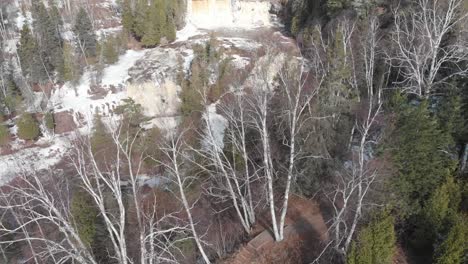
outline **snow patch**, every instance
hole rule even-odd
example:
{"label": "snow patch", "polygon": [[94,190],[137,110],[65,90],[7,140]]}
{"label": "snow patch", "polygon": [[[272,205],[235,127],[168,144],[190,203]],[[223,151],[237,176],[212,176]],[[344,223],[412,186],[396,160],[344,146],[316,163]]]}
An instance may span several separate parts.
{"label": "snow patch", "polygon": [[205,133],[210,133],[211,130],[214,141],[215,146],[212,145],[206,135],[201,144],[206,148],[215,148],[220,152],[224,147],[224,138],[225,130],[228,124],[227,119],[221,115],[217,113],[216,108],[217,103],[213,103],[208,106],[207,107],[204,114],[203,113],[203,117],[210,127],[205,129]]}
{"label": "snow patch", "polygon": [[70,146],[69,140],[65,137],[57,137],[51,141],[42,140],[37,142],[37,144],[46,144],[44,145],[20,150],[13,154],[2,156],[0,159],[0,185],[4,185],[13,179],[13,178],[22,174],[26,174],[36,172],[53,166],[60,162],[67,152]]}

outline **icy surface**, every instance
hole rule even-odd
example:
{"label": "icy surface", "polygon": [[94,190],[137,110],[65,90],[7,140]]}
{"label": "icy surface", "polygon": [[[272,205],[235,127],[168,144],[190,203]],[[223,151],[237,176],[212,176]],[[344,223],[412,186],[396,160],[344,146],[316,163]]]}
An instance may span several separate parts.
{"label": "icy surface", "polygon": [[[216,104],[214,103],[208,106],[204,112],[203,117],[208,124],[211,131],[212,137],[213,137],[215,146],[212,146],[206,135],[203,144],[204,148],[215,148],[218,150],[222,150],[224,147],[224,138],[225,130],[229,122],[221,115],[217,113],[216,108]],[[205,133],[210,133],[207,127]]]}
{"label": "icy surface", "polygon": [[128,72],[129,68],[130,68],[140,59],[145,55],[145,51],[138,51],[128,50],[125,54],[120,57],[118,63],[114,65],[109,66],[104,70],[103,77],[101,83],[103,85],[112,85],[117,86],[117,85],[125,83],[129,77]]}

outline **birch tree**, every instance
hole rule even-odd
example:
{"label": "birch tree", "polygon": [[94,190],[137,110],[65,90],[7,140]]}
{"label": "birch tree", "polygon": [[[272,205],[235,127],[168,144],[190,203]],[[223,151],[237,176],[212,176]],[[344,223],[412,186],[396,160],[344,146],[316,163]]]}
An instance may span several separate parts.
{"label": "birch tree", "polygon": [[[69,213],[69,200],[68,193],[69,184],[63,175],[57,175],[52,170],[43,175],[33,171],[30,175],[25,173],[13,183],[9,184],[2,189],[0,208],[2,212],[2,223],[0,227],[1,238],[0,243],[3,248],[13,246],[24,242],[31,252],[31,259],[36,263],[49,260],[55,263],[67,263],[71,261],[84,264],[89,263],[97,263],[89,249],[81,239],[73,224],[72,217]],[[59,231],[59,235],[43,233],[45,227],[51,227]]]}
{"label": "birch tree", "polygon": [[[136,155],[135,147],[141,130],[133,135],[119,125],[111,129],[110,137],[115,145],[115,155],[107,155],[112,158],[104,165],[100,164],[96,159],[89,140],[84,140],[76,149],[76,156],[73,160],[73,166],[77,173],[83,188],[92,198],[104,222],[115,256],[113,256],[120,264],[135,263],[135,256],[130,255],[128,242],[126,238],[127,228],[127,219],[131,208],[134,209],[137,221],[138,241],[139,257],[139,262],[143,264],[149,264],[162,262],[177,263],[175,253],[179,251],[177,247],[177,242],[172,239],[175,235],[187,233],[187,227],[179,224],[180,220],[171,214],[156,217],[156,205],[151,206],[147,211],[143,210],[140,192],[141,185],[139,181],[139,176],[145,156],[144,151]],[[127,198],[123,187],[124,183],[130,191],[130,203]],[[108,197],[113,197],[112,203],[108,203]]]}
{"label": "birch tree", "polygon": [[364,65],[365,77],[364,84],[367,89],[367,101],[365,105],[365,114],[357,119],[356,132],[352,138],[357,140],[357,144],[352,147],[350,164],[345,167],[344,173],[337,172],[337,177],[336,182],[330,195],[331,204],[334,212],[332,221],[331,230],[335,250],[343,256],[347,253],[358,224],[362,216],[363,205],[371,189],[372,185],[378,177],[378,172],[376,167],[372,163],[371,154],[368,150],[377,143],[378,137],[374,132],[378,117],[381,111],[381,103],[378,101],[380,90],[374,83],[375,64],[377,55],[378,38],[377,33],[378,25],[377,21],[374,17],[371,21],[367,34],[362,41],[362,54],[364,61]]}
{"label": "birch tree", "polygon": [[[464,10],[464,0],[417,0],[414,8],[406,12],[397,8],[394,12],[395,20],[395,28],[391,35],[391,39],[395,46],[395,54],[388,54],[388,59],[391,65],[399,70],[401,80],[394,83],[396,87],[401,87],[404,92],[415,94],[426,98],[433,94],[438,85],[445,84],[452,77],[459,75],[467,75],[468,69],[459,64],[468,58],[468,52],[461,38],[449,36],[458,27],[466,23],[467,14]],[[447,74],[441,75],[441,72],[450,69]]]}
{"label": "birch tree", "polygon": [[170,177],[177,187],[179,193],[178,198],[182,204],[188,219],[191,232],[192,232],[193,238],[202,257],[205,263],[211,263],[207,255],[203,246],[204,242],[196,229],[196,224],[193,218],[191,210],[195,204],[190,204],[185,192],[186,187],[188,182],[194,178],[192,176],[184,174],[183,167],[187,160],[187,153],[185,153],[188,149],[183,139],[184,131],[179,134],[173,134],[169,136],[168,142],[165,146],[161,147],[161,151],[165,157],[158,161],[166,170]]}

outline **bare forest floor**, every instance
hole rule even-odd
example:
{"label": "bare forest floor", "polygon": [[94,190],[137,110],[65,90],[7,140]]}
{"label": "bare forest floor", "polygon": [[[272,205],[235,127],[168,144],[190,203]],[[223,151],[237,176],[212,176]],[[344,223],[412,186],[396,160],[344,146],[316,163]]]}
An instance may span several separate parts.
{"label": "bare forest floor", "polygon": [[286,226],[284,232],[284,240],[279,243],[275,242],[270,230],[269,218],[267,214],[259,220],[260,225],[256,227],[256,231],[259,231],[258,235],[245,244],[235,253],[228,259],[220,262],[226,264],[265,263],[307,263],[312,261],[320,252],[323,247],[328,242],[327,228],[318,204],[314,201],[297,196],[291,196],[289,203],[289,208]]}

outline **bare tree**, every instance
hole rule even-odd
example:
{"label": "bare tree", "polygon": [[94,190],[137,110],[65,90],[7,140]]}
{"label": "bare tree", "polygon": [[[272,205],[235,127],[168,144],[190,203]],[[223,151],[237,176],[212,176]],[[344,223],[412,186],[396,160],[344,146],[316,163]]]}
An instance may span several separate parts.
{"label": "bare tree", "polygon": [[[249,126],[257,132],[260,138],[261,146],[261,154],[263,162],[259,169],[265,177],[267,185],[267,198],[275,240],[280,241],[284,239],[284,229],[291,187],[297,175],[295,164],[298,159],[315,157],[303,157],[298,142],[299,135],[305,124],[314,118],[309,110],[311,101],[319,89],[306,89],[307,74],[305,60],[292,60],[288,63],[281,62],[282,67],[276,72],[272,72],[271,65],[277,65],[273,58],[277,57],[272,49],[266,56],[266,64],[253,74],[255,87],[251,88],[251,93],[247,98],[249,121]],[[286,169],[274,163],[274,159],[271,125],[272,121],[281,128],[283,145],[288,149]],[[275,192],[278,188],[275,184],[277,177],[284,177],[285,185],[284,191],[280,193],[281,205],[276,204]],[[279,97],[282,98],[278,117],[273,117],[272,102]],[[278,76],[279,82],[276,86],[272,81],[272,76]],[[279,209],[279,216],[276,214]]]}
{"label": "bare tree", "polygon": [[[18,243],[26,243],[29,247],[32,253],[32,257],[37,264],[41,260],[51,259],[56,263],[65,263],[72,261],[79,263],[97,263],[86,245],[82,240],[73,224],[72,216],[69,213],[68,183],[62,175],[56,175],[51,171],[44,175],[40,175],[34,172],[29,175],[25,174],[13,183],[5,186],[1,194],[2,225],[0,226],[1,238],[0,243],[4,248]],[[48,226],[54,228],[61,233],[55,236],[50,234],[45,234],[42,229]]]}
{"label": "bare tree", "polygon": [[[187,227],[179,224],[180,220],[173,214],[167,214],[156,218],[156,205],[151,206],[148,211],[143,211],[140,190],[141,185],[138,178],[145,155],[143,151],[136,155],[135,147],[140,131],[133,135],[120,125],[111,127],[110,136],[115,147],[115,155],[109,155],[110,159],[106,165],[99,164],[88,140],[86,140],[76,148],[76,156],[73,160],[74,167],[78,174],[83,188],[92,198],[103,220],[115,254],[114,258],[121,264],[134,263],[130,255],[128,243],[126,236],[126,220],[131,206],[134,210],[136,215],[138,236],[139,262],[143,264],[149,264],[162,262],[177,263],[174,253],[178,251],[177,242],[184,239],[172,240],[175,235],[187,232]],[[132,202],[128,204],[123,185],[129,190]],[[112,204],[107,201],[108,196],[113,197]]]}
{"label": "bare tree", "polygon": [[352,147],[350,164],[345,165],[345,169],[343,173],[337,172],[337,179],[330,196],[331,203],[333,207],[334,213],[330,230],[333,235],[334,247],[342,256],[346,255],[357,226],[362,216],[363,205],[367,197],[372,185],[378,176],[377,169],[373,165],[369,150],[371,146],[377,143],[378,135],[373,135],[373,130],[377,121],[376,120],[381,111],[381,104],[379,100],[380,88],[374,84],[374,77],[378,38],[377,34],[378,26],[377,19],[371,19],[369,28],[367,34],[361,43],[364,62],[365,79],[364,83],[367,89],[367,101],[365,106],[366,110],[363,117],[357,117],[356,134],[351,137],[356,138],[358,144]]}
{"label": "bare tree", "polygon": [[[157,203],[143,203],[141,192],[140,171],[144,157],[144,152],[136,155],[135,147],[139,134],[133,135],[129,133],[119,125],[110,129],[110,136],[115,147],[112,154],[107,155],[107,164],[98,159],[92,149],[89,137],[82,137],[75,146],[74,152],[70,157],[77,176],[78,184],[90,197],[99,214],[111,246],[108,257],[120,264],[129,263],[151,264],[156,263],[177,263],[177,255],[183,254],[179,248],[180,242],[191,238],[189,225],[176,216],[178,212],[156,215]],[[80,236],[79,227],[70,209],[70,194],[75,190],[68,181],[69,177],[58,175],[51,171],[40,173],[34,171],[28,172],[2,188],[0,199],[0,207],[2,214],[2,224],[0,228],[0,244],[2,248],[11,247],[23,242],[31,252],[31,258],[37,263],[51,261],[55,263],[97,263],[96,257],[88,244]],[[137,232],[137,240],[131,242],[133,247],[129,247],[129,231],[128,218],[135,216],[137,224],[131,228]],[[131,252],[132,248],[136,248],[138,252]]]}
{"label": "bare tree", "polygon": [[[464,0],[449,0],[445,1],[437,0],[418,0],[414,9],[409,11],[404,11],[397,8],[394,12],[395,20],[395,28],[391,36],[392,41],[396,46],[396,50],[395,54],[389,54],[388,59],[391,65],[399,69],[402,80],[395,83],[396,86],[401,87],[404,92],[415,94],[422,97],[429,97],[433,92],[437,85],[445,83],[451,77],[468,73],[468,69],[461,67],[460,63],[468,58],[468,51],[460,39],[448,39],[450,33],[466,21],[467,13],[460,13],[463,9]],[[452,67],[451,72],[443,76],[439,76],[440,72],[449,66]]]}
{"label": "bare tree", "polygon": [[183,138],[183,131],[182,133],[169,135],[169,142],[160,149],[167,160],[159,160],[158,162],[165,167],[170,176],[170,179],[175,183],[178,188],[179,194],[179,198],[183,206],[189,221],[190,228],[195,242],[200,253],[205,263],[211,263],[203,247],[203,242],[201,237],[196,230],[196,224],[192,216],[191,210],[194,204],[190,204],[185,193],[185,189],[189,181],[194,178],[189,175],[184,175],[182,171],[183,169],[183,165],[187,159],[187,153],[183,152],[188,150]]}

